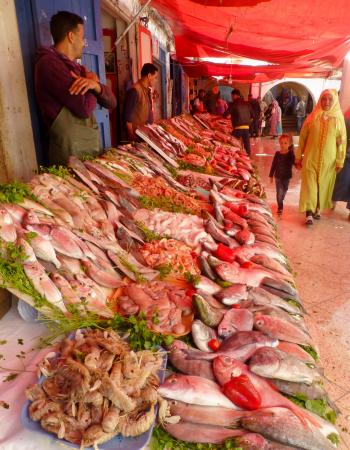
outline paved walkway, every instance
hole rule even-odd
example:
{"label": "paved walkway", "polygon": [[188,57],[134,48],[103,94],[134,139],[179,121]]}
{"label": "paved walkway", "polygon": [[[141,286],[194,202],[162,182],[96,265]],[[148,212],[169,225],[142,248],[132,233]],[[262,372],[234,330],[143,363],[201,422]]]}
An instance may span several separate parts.
{"label": "paved walkway", "polygon": [[[315,223],[311,230],[304,225],[304,216],[298,212],[298,204],[300,184],[300,173],[294,169],[294,174],[285,201],[283,216],[276,219],[283,248],[293,268],[300,295],[309,314],[306,319],[309,330],[320,353],[326,379],[326,386],[331,398],[341,411],[337,424],[342,437],[341,450],[350,449],[350,258],[350,223],[347,219],[348,213],[344,203],[338,203],[335,211],[325,213],[320,221]],[[273,156],[278,147],[278,139],[263,138],[256,141],[252,148],[253,158],[257,165],[267,192],[268,201],[276,214],[275,186],[269,182],[268,175]]]}

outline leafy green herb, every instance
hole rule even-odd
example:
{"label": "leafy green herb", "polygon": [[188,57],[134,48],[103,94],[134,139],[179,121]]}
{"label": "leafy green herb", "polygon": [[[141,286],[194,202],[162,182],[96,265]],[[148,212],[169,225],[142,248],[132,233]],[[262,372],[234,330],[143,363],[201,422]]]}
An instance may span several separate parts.
{"label": "leafy green herb", "polygon": [[335,433],[332,433],[327,436],[327,437],[333,444],[338,445],[339,445],[340,441],[339,435]]}
{"label": "leafy green herb", "polygon": [[48,337],[41,340],[41,345],[46,346],[50,344],[62,335],[66,335],[78,329],[87,328],[104,330],[105,329],[111,329],[129,336],[128,342],[133,350],[150,349],[154,347],[163,345],[167,346],[171,344],[174,339],[171,335],[165,336],[154,332],[149,329],[147,325],[146,316],[142,313],[136,316],[125,317],[116,313],[112,319],[102,319],[96,314],[89,312],[82,313],[78,308],[69,306],[68,307],[71,316],[67,317],[61,312],[52,317],[43,317],[39,320],[46,325],[50,333]]}
{"label": "leafy green herb", "polygon": [[128,184],[131,184],[133,179],[133,177],[132,176],[125,173],[119,172],[121,171],[113,170],[113,173],[119,178],[123,181]]}
{"label": "leafy green herb", "polygon": [[134,265],[128,261],[127,257],[120,253],[117,255],[122,265],[128,270],[134,274],[135,278],[138,283],[142,283],[147,281],[145,277],[142,275],[140,273]]}
{"label": "leafy green herb", "polygon": [[178,440],[174,438],[170,435],[162,428],[160,426],[156,426],[153,430],[152,437],[150,444],[150,449],[153,450],[224,450],[228,449],[237,450],[242,450],[242,448],[237,446],[234,440],[228,440],[221,444],[207,444],[191,443]]}
{"label": "leafy green herb", "polygon": [[206,168],[204,167],[200,167],[187,163],[183,161],[179,161],[179,169],[182,170],[189,170],[200,173],[204,173],[206,172]]}
{"label": "leafy green herb", "polygon": [[35,232],[31,231],[27,233],[25,233],[25,237],[26,241],[30,244],[33,239],[39,235]]}
{"label": "leafy green herb", "polygon": [[82,155],[80,158],[81,161],[94,161],[96,157],[89,154],[84,154],[86,155]]}
{"label": "leafy green herb", "polygon": [[199,283],[200,279],[200,276],[196,275],[193,274],[188,271],[187,270],[184,274],[184,276],[186,280],[188,283],[193,285],[194,286]]}
{"label": "leafy green herb", "polygon": [[159,271],[159,277],[162,281],[164,279],[171,273],[172,269],[172,265],[169,263],[164,263],[154,268],[158,271]]}
{"label": "leafy green herb", "polygon": [[165,237],[158,234],[159,233],[154,232],[148,228],[147,227],[143,222],[136,222],[137,227],[139,228],[144,235],[144,239],[146,242],[150,242],[154,240],[160,240],[164,238]]}
{"label": "leafy green herb", "polygon": [[23,202],[25,198],[29,198],[36,201],[36,197],[32,193],[28,185],[20,182],[14,181],[16,182],[0,184],[0,202],[3,203],[14,203],[14,204]]}
{"label": "leafy green herb", "polygon": [[306,395],[301,393],[297,393],[292,396],[287,396],[289,399],[299,406],[308,410],[314,413],[335,425],[336,418],[336,414],[334,410],[330,407],[325,399],[319,399],[313,400],[309,399]]}
{"label": "leafy green herb", "polygon": [[5,377],[2,381],[5,382],[10,382],[14,380],[18,377],[19,374],[17,373],[10,373],[9,375]]}
{"label": "leafy green herb", "polygon": [[315,349],[311,346],[303,345],[299,345],[308,353],[309,353],[316,362],[319,361],[319,357]]}
{"label": "leafy green herb", "polygon": [[216,279],[215,282],[222,287],[225,288],[232,286],[232,283],[230,282],[219,279]]}
{"label": "leafy green herb", "polygon": [[152,319],[151,319],[153,324],[157,324],[156,325],[160,323],[158,316],[158,314],[159,313],[155,312],[152,317]]}
{"label": "leafy green herb", "polygon": [[177,213],[193,214],[192,210],[181,205],[177,205],[169,198],[165,196],[150,197],[148,196],[140,196],[139,200],[142,206],[147,209],[153,209],[158,208],[165,211]]}
{"label": "leafy green herb", "polygon": [[65,179],[72,175],[71,169],[65,166],[59,165],[53,165],[48,167],[40,166],[39,167],[39,173],[48,173],[62,178]]}
{"label": "leafy green herb", "polygon": [[165,167],[173,178],[176,180],[178,176],[178,172],[177,171],[174,167],[169,164],[164,164]]}
{"label": "leafy green herb", "polygon": [[0,287],[7,289],[8,288],[15,289],[33,298],[34,306],[39,309],[45,307],[47,312],[52,312],[58,309],[39,293],[36,290],[24,271],[22,263],[25,257],[22,247],[10,242],[6,244],[3,240],[0,244],[1,253],[0,260]]}

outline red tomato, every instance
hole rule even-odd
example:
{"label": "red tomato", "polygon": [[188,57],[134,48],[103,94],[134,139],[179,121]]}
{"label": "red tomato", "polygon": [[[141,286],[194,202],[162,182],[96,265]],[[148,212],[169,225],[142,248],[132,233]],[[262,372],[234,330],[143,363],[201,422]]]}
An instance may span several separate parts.
{"label": "red tomato", "polygon": [[211,339],[208,343],[208,347],[215,352],[218,350],[221,344],[219,340],[217,339]]}

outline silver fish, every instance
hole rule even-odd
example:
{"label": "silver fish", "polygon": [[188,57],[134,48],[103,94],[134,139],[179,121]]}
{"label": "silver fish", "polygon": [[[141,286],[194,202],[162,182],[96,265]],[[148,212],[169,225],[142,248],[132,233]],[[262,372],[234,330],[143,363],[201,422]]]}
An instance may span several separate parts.
{"label": "silver fish", "polygon": [[214,329],[206,325],[200,320],[196,319],[192,324],[192,337],[198,349],[205,352],[208,352],[212,351],[208,345],[209,341],[217,338],[217,334]]}
{"label": "silver fish", "polygon": [[238,331],[251,331],[253,328],[253,315],[248,309],[242,308],[244,309],[231,309],[226,312],[223,318],[218,327],[218,333],[219,337],[226,339]]}
{"label": "silver fish", "polygon": [[242,300],[246,300],[248,297],[248,293],[247,286],[244,284],[235,284],[233,285],[223,289],[215,295],[215,299],[216,298],[221,301],[224,305],[231,305],[240,303]]}

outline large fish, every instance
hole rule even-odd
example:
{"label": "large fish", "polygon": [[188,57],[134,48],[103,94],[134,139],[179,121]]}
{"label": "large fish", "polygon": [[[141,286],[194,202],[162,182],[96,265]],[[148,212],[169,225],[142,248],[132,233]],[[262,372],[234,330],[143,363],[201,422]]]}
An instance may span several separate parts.
{"label": "large fish", "polygon": [[186,351],[187,358],[194,359],[212,360],[219,356],[228,356],[244,362],[250,358],[255,352],[259,348],[267,346],[270,347],[276,347],[278,344],[278,340],[270,338],[263,333],[254,331],[241,331],[235,333],[231,336],[222,342],[218,351],[211,353],[189,350]]}
{"label": "large fish", "polygon": [[316,369],[310,367],[302,361],[275,348],[269,348],[265,347],[257,350],[251,358],[249,362],[249,366],[250,370],[260,376],[267,378],[274,378],[292,382],[303,383],[310,385],[315,381],[320,379],[320,375]]}
{"label": "large fish", "polygon": [[[230,381],[233,373],[235,377],[242,375],[246,375],[260,396],[261,402],[260,408],[279,407],[287,408],[297,416],[305,427],[310,423],[318,428],[318,424],[312,416],[307,411],[302,409],[288,399],[283,396],[265,379],[251,372],[245,364],[229,357],[218,356],[213,362],[213,370],[216,378],[221,386],[223,386]],[[260,430],[251,430],[255,432]]]}
{"label": "large fish", "polygon": [[182,402],[180,401],[172,400],[168,401],[172,417],[173,416],[180,416],[182,420],[198,424],[205,424],[224,427],[233,427],[237,425],[240,418],[245,417],[243,416],[250,413],[246,411],[239,411],[221,407],[207,406],[195,405]]}
{"label": "large fish", "polygon": [[213,381],[197,376],[193,376],[178,374],[172,374],[166,379],[164,383],[159,386],[158,390],[158,394],[166,398],[181,401],[186,403],[207,406],[219,406],[237,410],[241,409],[235,405],[222,393],[218,384]]}
{"label": "large fish", "polygon": [[17,238],[17,235],[16,228],[13,221],[11,214],[5,209],[4,208],[0,208],[0,238],[6,242],[15,242]]}
{"label": "large fish", "polygon": [[173,425],[169,423],[163,425],[168,433],[177,439],[187,442],[216,444],[220,444],[228,440],[245,434],[245,431],[241,429],[227,429],[227,428],[210,425],[204,425],[181,421]]}
{"label": "large fish", "polygon": [[264,289],[259,287],[257,287],[249,290],[248,298],[254,301],[254,305],[269,306],[273,306],[278,307],[288,312],[288,313],[300,315],[302,314],[302,306],[299,307],[287,301],[276,295],[271,293]]}
{"label": "large fish", "polygon": [[[307,450],[334,450],[334,446],[325,436],[333,433],[338,434],[337,430],[328,421],[327,423],[320,418],[317,419],[318,427],[311,424],[308,419],[308,427],[304,426],[292,411],[283,407],[272,407],[253,412],[248,416],[241,418],[242,426],[247,429],[261,434],[280,443]],[[313,421],[316,421],[313,415],[308,412],[308,416],[312,417]]]}
{"label": "large fish", "polygon": [[259,330],[274,338],[302,345],[312,345],[311,339],[309,335],[299,327],[291,323],[277,317],[257,314],[254,319],[254,325],[255,329]]}
{"label": "large fish", "polygon": [[251,331],[253,328],[254,319],[253,321],[253,314],[247,309],[243,308],[241,309],[231,309],[226,312],[222,320],[218,326],[218,334],[220,338],[226,339],[238,331]]}
{"label": "large fish", "polygon": [[60,292],[56,286],[48,276],[43,268],[40,263],[36,262],[30,263],[23,264],[23,268],[27,276],[33,284],[34,287],[38,292],[40,294],[55,306],[62,310],[63,312],[67,311],[63,301],[62,296]]}
{"label": "large fish", "polygon": [[206,224],[205,229],[212,237],[216,242],[220,242],[228,246],[229,248],[232,244],[232,240],[228,237],[224,231],[220,230],[220,229],[215,223],[213,219],[208,219],[207,223]]}
{"label": "large fish", "polygon": [[195,282],[194,286],[197,290],[198,293],[201,293],[209,295],[214,295],[221,291],[222,289],[223,288],[216,283],[208,278],[204,276],[200,276]]}
{"label": "large fish", "polygon": [[199,376],[211,380],[215,380],[214,374],[213,374],[211,362],[202,360],[195,360],[187,359],[185,354],[183,350],[192,349],[187,344],[179,340],[175,340],[170,347],[169,359],[172,365],[178,370],[185,374]]}

